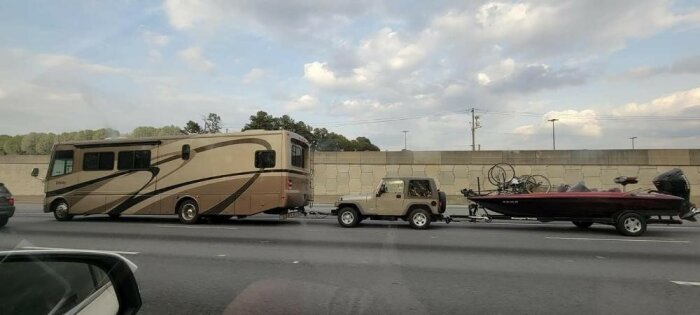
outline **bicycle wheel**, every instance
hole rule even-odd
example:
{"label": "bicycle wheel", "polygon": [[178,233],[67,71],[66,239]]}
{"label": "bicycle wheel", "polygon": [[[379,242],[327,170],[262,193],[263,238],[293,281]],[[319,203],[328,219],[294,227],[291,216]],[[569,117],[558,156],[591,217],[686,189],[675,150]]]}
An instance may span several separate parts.
{"label": "bicycle wheel", "polygon": [[515,175],[514,169],[511,164],[503,163],[499,163],[494,165],[489,169],[488,174],[488,179],[491,184],[497,187],[505,187],[511,182]]}
{"label": "bicycle wheel", "polygon": [[540,192],[551,192],[551,186],[550,182],[548,178],[542,175],[527,175],[524,181],[525,190],[529,193]]}

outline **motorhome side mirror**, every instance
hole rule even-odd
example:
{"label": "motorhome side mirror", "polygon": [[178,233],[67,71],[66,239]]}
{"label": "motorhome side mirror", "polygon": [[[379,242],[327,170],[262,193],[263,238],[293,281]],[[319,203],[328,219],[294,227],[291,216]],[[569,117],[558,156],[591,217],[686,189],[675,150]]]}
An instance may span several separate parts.
{"label": "motorhome side mirror", "polygon": [[31,176],[33,177],[37,177],[39,174],[39,169],[37,168],[33,168],[32,173],[31,171]]}
{"label": "motorhome side mirror", "polygon": [[33,313],[40,314],[136,314],[141,306],[141,298],[133,273],[136,267],[133,263],[116,254],[85,251],[66,251],[44,250],[33,251],[21,250],[0,252],[0,295],[2,299],[0,306],[0,313],[5,314]]}

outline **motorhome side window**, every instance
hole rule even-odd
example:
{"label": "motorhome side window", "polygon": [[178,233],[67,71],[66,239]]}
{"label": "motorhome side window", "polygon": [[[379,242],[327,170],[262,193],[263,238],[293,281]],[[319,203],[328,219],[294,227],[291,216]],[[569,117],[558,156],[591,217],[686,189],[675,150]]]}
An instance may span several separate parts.
{"label": "motorhome side window", "polygon": [[50,176],[58,176],[71,173],[73,169],[73,163],[74,159],[73,156],[74,154],[72,150],[64,150],[62,151],[56,151],[54,155],[54,159],[52,163],[51,168]]}
{"label": "motorhome side window", "polygon": [[89,152],[83,154],[83,171],[97,171],[114,170],[114,152]]}
{"label": "motorhome side window", "polygon": [[181,158],[184,160],[189,160],[190,158],[190,145],[186,144],[182,146],[181,154]]}
{"label": "motorhome side window", "polygon": [[120,151],[118,155],[118,169],[121,170],[146,169],[150,167],[151,154],[150,150],[138,150],[136,151]]}
{"label": "motorhome side window", "polygon": [[302,168],[304,168],[304,151],[302,147],[298,145],[293,144],[291,147],[291,162],[292,166]]}
{"label": "motorhome side window", "polygon": [[255,154],[255,167],[258,168],[267,168],[274,167],[276,162],[275,160],[276,158],[275,151],[271,150],[266,150],[262,151],[256,151]]}

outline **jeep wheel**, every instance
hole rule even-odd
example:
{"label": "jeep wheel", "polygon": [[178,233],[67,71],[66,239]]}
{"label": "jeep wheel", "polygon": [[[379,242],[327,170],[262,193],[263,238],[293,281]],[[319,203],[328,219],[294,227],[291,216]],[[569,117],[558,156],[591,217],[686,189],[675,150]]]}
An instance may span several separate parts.
{"label": "jeep wheel", "polygon": [[338,220],[339,224],[343,227],[354,227],[358,225],[360,220],[360,216],[357,210],[351,207],[344,207],[338,211]]}
{"label": "jeep wheel", "polygon": [[431,214],[424,209],[420,208],[412,211],[409,215],[409,223],[412,228],[417,229],[428,229],[430,225],[431,219]]}

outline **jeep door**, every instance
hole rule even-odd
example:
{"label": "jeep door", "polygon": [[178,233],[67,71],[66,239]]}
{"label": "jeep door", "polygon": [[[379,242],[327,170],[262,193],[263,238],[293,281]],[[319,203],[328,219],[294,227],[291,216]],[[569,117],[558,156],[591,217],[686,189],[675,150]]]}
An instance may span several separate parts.
{"label": "jeep door", "polygon": [[376,204],[375,213],[378,215],[403,215],[404,210],[403,206],[404,202],[404,180],[400,179],[384,179],[380,185],[377,194],[380,195],[376,197]]}

